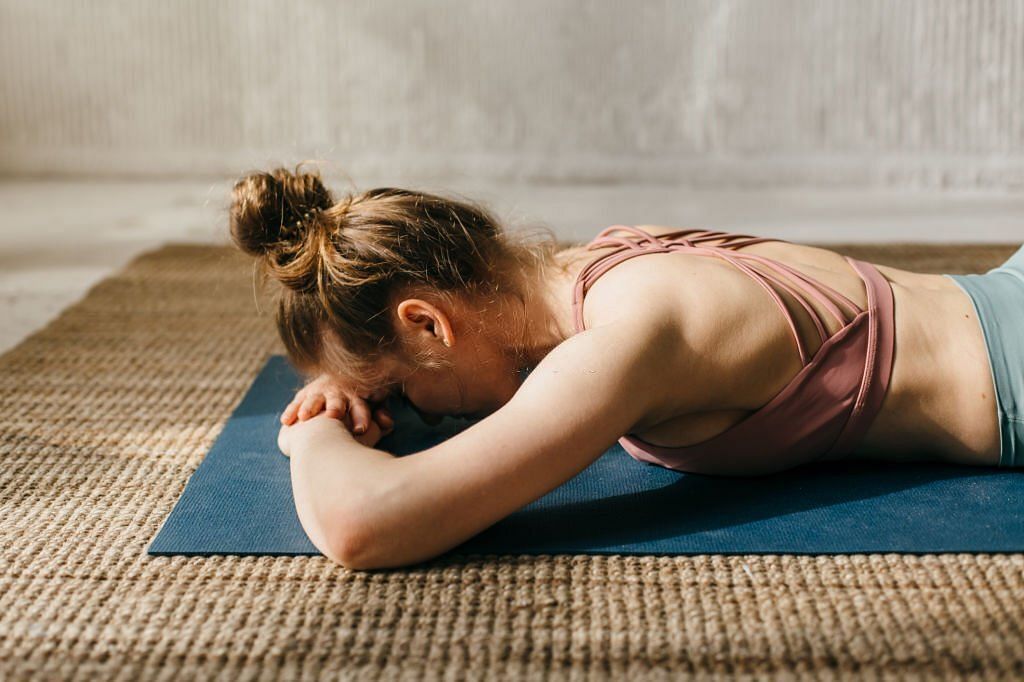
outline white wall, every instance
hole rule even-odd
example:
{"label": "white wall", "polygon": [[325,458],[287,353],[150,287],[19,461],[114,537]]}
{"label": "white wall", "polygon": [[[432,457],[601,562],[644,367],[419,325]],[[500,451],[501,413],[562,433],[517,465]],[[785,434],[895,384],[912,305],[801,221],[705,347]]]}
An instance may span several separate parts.
{"label": "white wall", "polygon": [[660,182],[699,187],[844,186],[1024,191],[1024,0],[997,2],[906,0],[758,0],[738,1],[378,0],[372,2],[199,0],[169,2],[0,0],[0,173],[11,175],[116,176],[235,175],[242,170],[318,156],[361,181],[368,176],[584,182]]}

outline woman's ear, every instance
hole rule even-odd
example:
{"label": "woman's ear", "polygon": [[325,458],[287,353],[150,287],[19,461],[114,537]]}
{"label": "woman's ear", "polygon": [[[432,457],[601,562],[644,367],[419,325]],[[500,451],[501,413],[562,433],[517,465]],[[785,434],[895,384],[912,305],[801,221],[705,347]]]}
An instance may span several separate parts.
{"label": "woman's ear", "polygon": [[421,299],[411,298],[403,301],[396,307],[400,325],[407,326],[413,334],[424,333],[450,347],[454,338],[453,333],[448,315],[438,307]]}

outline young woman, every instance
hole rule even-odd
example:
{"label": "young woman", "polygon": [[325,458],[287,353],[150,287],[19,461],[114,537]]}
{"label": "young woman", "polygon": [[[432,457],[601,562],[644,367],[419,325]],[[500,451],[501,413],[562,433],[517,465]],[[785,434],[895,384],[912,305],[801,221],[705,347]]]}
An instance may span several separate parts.
{"label": "young woman", "polygon": [[[280,169],[246,175],[235,184],[229,225],[234,241],[280,283],[276,323],[291,362],[310,381],[283,412],[278,447],[290,460],[297,512],[309,537],[326,556],[350,568],[388,567],[421,561],[450,549],[582,471],[617,441],[638,461],[701,474],[745,476],[767,474],[813,461],[855,456],[896,460],[931,458],[970,465],[1019,466],[1024,462],[1024,248],[988,274],[963,276],[917,273],[848,258],[831,251],[764,237],[657,226],[609,226],[587,245],[561,248],[553,237],[536,241],[503,229],[491,213],[475,203],[409,190],[382,187],[336,201],[316,174]],[[447,414],[477,418],[468,428],[430,449],[400,458],[373,447],[394,425],[382,403],[399,394],[429,422]]]}

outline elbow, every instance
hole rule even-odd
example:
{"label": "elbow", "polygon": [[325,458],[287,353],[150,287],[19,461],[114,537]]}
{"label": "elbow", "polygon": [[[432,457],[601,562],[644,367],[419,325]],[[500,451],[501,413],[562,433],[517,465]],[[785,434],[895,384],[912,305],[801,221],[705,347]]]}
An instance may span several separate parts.
{"label": "elbow", "polygon": [[387,509],[382,509],[380,498],[369,485],[345,487],[334,483],[322,474],[315,480],[309,471],[293,471],[293,492],[297,516],[308,539],[321,554],[333,562],[345,568],[360,570],[376,567],[381,550],[380,543],[381,525]]}
{"label": "elbow", "polygon": [[366,570],[389,566],[396,550],[403,545],[404,535],[385,521],[387,514],[382,513],[378,504],[363,501],[329,505],[300,505],[299,517],[307,536],[322,555],[344,568],[354,570]]}
{"label": "elbow", "polygon": [[319,548],[324,555],[335,563],[349,570],[367,570],[392,568],[410,565],[437,555],[438,551],[426,550],[408,536],[396,530],[382,528],[379,524],[360,522],[351,519],[343,528],[338,528],[335,533],[325,536],[325,547]]}
{"label": "elbow", "polygon": [[322,554],[335,563],[349,570],[367,570],[392,566],[393,551],[388,548],[388,539],[397,540],[400,547],[402,540],[399,533],[384,525],[383,520],[379,514],[367,513],[365,509],[361,512],[351,511],[347,514],[334,514],[329,518],[334,522],[319,525],[321,543],[317,545]]}
{"label": "elbow", "polygon": [[308,507],[302,504],[297,505],[299,520],[307,537],[318,551],[324,556],[335,563],[349,569],[363,569],[366,565],[367,536],[364,526],[350,517],[343,517],[345,521],[338,523],[338,516],[325,520],[323,514],[318,514]]}
{"label": "elbow", "polygon": [[347,569],[354,570],[367,570],[378,567],[371,553],[372,545],[372,539],[364,526],[350,523],[344,529],[337,529],[335,533],[329,535],[324,547],[320,548],[322,553],[333,562]]}

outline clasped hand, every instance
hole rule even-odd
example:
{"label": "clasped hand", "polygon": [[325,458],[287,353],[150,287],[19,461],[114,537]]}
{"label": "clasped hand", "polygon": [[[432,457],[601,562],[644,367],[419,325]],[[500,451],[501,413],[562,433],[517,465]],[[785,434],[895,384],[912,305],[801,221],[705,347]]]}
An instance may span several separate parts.
{"label": "clasped hand", "polygon": [[368,447],[374,447],[379,440],[393,431],[395,421],[386,407],[369,402],[369,397],[360,396],[327,374],[322,374],[298,391],[292,401],[285,409],[280,418],[282,425],[278,439],[278,445],[284,455],[290,456],[292,447],[302,431],[322,427],[322,419],[331,419],[344,425],[356,441]]}

